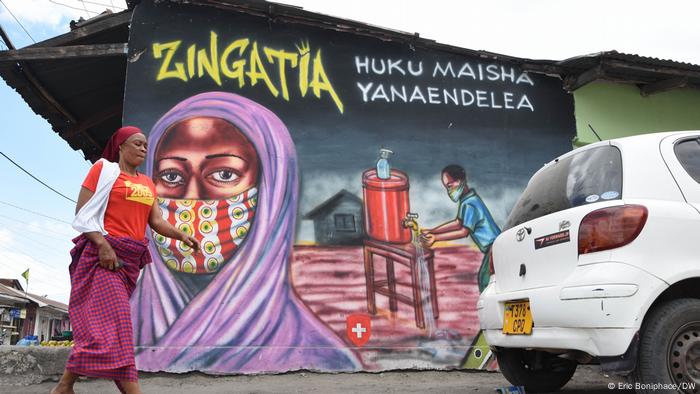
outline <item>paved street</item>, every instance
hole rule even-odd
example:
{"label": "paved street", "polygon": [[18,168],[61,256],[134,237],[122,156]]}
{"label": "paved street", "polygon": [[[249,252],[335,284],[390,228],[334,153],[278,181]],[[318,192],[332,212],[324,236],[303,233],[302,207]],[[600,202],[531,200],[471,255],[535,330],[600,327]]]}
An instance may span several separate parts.
{"label": "paved street", "polygon": [[[141,382],[144,393],[188,394],[239,393],[388,393],[462,393],[466,392],[481,393],[493,392],[496,387],[507,386],[507,382],[500,373],[455,371],[445,372],[428,371],[424,372],[410,371],[373,374],[369,373],[338,374],[294,373],[280,375],[215,377],[198,374],[175,375],[155,374],[141,374]],[[619,379],[602,376],[597,367],[580,367],[572,381],[563,390],[568,393],[611,393],[607,388],[609,383],[618,383]],[[99,380],[89,380],[76,383],[76,394],[96,393],[119,393],[113,383]],[[42,384],[23,387],[0,387],[0,393],[44,394],[49,392],[54,383],[46,382]],[[632,391],[615,390],[615,394],[631,394]]]}

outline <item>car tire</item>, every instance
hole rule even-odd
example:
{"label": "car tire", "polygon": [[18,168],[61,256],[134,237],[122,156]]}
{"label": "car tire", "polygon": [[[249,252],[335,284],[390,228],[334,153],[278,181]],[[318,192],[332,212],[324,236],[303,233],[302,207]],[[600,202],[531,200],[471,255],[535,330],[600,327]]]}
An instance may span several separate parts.
{"label": "car tire", "polygon": [[[653,384],[676,384],[680,392],[691,393],[700,393],[700,371],[695,364],[700,360],[700,299],[678,299],[663,303],[653,308],[644,320],[640,333],[640,341],[637,364],[635,369],[630,376],[630,380],[635,383],[640,383],[639,387],[635,386],[635,391],[640,394],[664,392],[677,392],[673,390],[660,390]],[[692,358],[695,362],[687,363],[688,358]],[[695,383],[695,388],[691,387],[688,383]]]}
{"label": "car tire", "polygon": [[547,352],[512,348],[499,348],[496,353],[499,369],[504,376],[513,386],[524,386],[526,392],[553,392],[559,390],[569,381],[576,371],[577,365],[575,361],[561,358]]}

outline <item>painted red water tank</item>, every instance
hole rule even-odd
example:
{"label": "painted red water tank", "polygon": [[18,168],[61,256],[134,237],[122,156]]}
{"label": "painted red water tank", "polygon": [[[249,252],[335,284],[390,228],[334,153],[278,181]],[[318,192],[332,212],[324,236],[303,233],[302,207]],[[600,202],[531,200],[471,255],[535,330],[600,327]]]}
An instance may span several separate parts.
{"label": "painted red water tank", "polygon": [[401,224],[410,210],[409,201],[409,178],[403,171],[392,169],[390,179],[381,179],[377,177],[376,168],[363,172],[363,194],[364,198],[365,228],[366,232],[371,239],[392,243],[411,243],[411,231]]}

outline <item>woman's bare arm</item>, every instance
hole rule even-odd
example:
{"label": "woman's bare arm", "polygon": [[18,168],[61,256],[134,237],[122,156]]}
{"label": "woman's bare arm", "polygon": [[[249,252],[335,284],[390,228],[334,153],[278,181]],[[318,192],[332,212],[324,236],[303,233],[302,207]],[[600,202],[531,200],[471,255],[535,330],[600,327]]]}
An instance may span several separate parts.
{"label": "woman's bare arm", "polygon": [[[85,237],[97,247],[99,251],[99,264],[104,268],[111,270],[115,270],[117,268],[117,256],[111,246],[100,232],[84,232]],[[94,192],[82,186],[81,188],[75,210],[76,215],[80,210],[94,194]]]}
{"label": "woman's bare arm", "polygon": [[149,226],[156,232],[168,238],[180,240],[193,249],[196,254],[200,250],[199,242],[193,237],[179,230],[163,219],[160,207],[155,201],[149,215]]}
{"label": "woman's bare arm", "polygon": [[76,215],[79,211],[87,202],[94,194],[94,192],[85,187],[81,187],[81,189],[79,193],[78,199],[75,210]]}

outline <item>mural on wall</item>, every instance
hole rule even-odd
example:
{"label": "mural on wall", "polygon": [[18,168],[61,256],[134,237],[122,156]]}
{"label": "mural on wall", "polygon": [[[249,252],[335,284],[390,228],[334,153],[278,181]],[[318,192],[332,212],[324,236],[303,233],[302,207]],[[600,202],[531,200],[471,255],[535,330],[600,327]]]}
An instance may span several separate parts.
{"label": "mural on wall", "polygon": [[322,29],[269,20],[263,17],[202,7],[143,1],[136,8],[131,30],[124,122],[148,131],[149,151],[144,170],[155,182],[164,219],[202,240],[202,253],[195,254],[181,243],[152,234],[151,251],[155,261],[145,268],[132,299],[138,369],[151,371],[231,373],[281,372],[300,369],[328,371],[375,371],[400,368],[494,368],[495,362],[477,327],[476,300],[489,278],[489,248],[531,174],[549,159],[569,150],[574,131],[573,104],[556,79],[526,74],[513,65]]}

